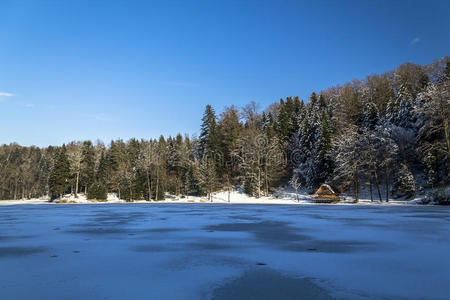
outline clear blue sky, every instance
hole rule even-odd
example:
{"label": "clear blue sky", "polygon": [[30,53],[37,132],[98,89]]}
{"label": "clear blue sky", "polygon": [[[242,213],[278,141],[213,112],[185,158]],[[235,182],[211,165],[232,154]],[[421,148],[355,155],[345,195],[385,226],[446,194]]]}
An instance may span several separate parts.
{"label": "clear blue sky", "polygon": [[114,138],[148,138],[181,133],[197,134],[205,104],[210,103],[219,111],[228,104],[243,105],[253,100],[265,106],[284,97],[297,95],[306,100],[312,91],[316,91],[357,78],[363,79],[366,75],[390,70],[404,62],[425,64],[450,53],[450,1],[263,1],[94,1],[68,0],[42,1],[2,0],[0,4],[0,144],[14,142],[26,145],[56,145],[73,140],[100,139],[107,143]]}

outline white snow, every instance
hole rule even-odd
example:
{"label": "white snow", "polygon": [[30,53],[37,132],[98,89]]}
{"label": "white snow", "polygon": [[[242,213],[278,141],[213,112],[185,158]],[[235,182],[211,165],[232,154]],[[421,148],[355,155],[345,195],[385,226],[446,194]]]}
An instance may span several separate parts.
{"label": "white snow", "polygon": [[[119,199],[116,193],[108,193],[107,202],[97,202],[88,200],[84,194],[80,193],[77,198],[70,194],[64,195],[62,201],[58,198],[53,202],[48,202],[48,199],[12,200],[4,200],[0,201],[0,205],[31,204],[57,204],[61,203],[70,204],[90,204],[121,203],[209,203],[216,204],[220,203],[243,204],[284,204],[297,205],[299,204],[318,205],[311,200],[311,196],[304,190],[299,191],[298,196],[298,200],[294,189],[290,187],[280,187],[271,195],[258,198],[250,196],[239,190],[233,190],[229,193],[228,191],[220,191],[212,194],[212,202],[205,197],[195,196],[176,196],[167,194],[165,200],[155,201],[136,200],[132,202],[126,202],[125,200]],[[326,204],[329,205],[412,205],[420,204],[423,197],[418,197],[411,200],[400,200],[390,199],[389,202],[379,202],[377,197],[374,192],[374,201],[370,201],[370,196],[367,191],[363,191],[360,196],[358,203],[354,203],[354,197],[350,195],[341,195],[341,201],[335,204]],[[384,200],[384,193],[382,195]]]}

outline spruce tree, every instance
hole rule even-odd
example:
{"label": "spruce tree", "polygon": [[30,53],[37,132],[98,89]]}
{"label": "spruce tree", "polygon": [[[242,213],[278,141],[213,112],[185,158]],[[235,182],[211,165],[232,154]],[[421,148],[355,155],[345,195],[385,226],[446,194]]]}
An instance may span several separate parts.
{"label": "spruce tree", "polygon": [[316,159],[315,164],[316,172],[315,185],[318,186],[323,183],[332,175],[333,167],[333,162],[331,150],[332,142],[331,138],[332,132],[330,122],[326,112],[322,110],[322,112],[319,136],[316,144],[315,145],[315,153]]}
{"label": "spruce tree", "polygon": [[406,164],[400,162],[400,166],[394,174],[393,183],[393,193],[395,197],[404,197],[409,198],[415,195],[416,190],[414,177],[412,173]]}
{"label": "spruce tree", "polygon": [[216,120],[216,116],[214,110],[211,105],[208,104],[205,109],[204,116],[203,114],[201,128],[199,139],[199,150],[200,158],[202,159],[204,155],[211,155],[218,150],[218,136]]}
{"label": "spruce tree", "polygon": [[[317,150],[318,145],[317,141],[320,135],[321,126],[321,122],[319,114],[317,95],[313,92],[307,105],[305,113],[301,121],[300,128],[298,132],[297,143],[296,147],[293,153],[290,157],[294,167],[294,171],[301,180],[304,186],[309,189],[316,189],[318,182],[318,174],[319,170],[317,169],[318,149]],[[329,150],[324,148],[324,151]]]}
{"label": "spruce tree", "polygon": [[[222,177],[224,168],[223,167],[223,154],[220,149],[219,134],[217,125],[216,120],[216,116],[214,110],[211,105],[207,105],[202,119],[201,132],[199,138],[199,151],[201,162],[207,170],[207,173],[211,174],[211,180],[215,181],[216,179]],[[210,193],[215,190],[217,187],[216,181],[214,184],[210,183],[207,184],[209,188],[213,188],[213,190],[208,192]],[[203,163],[204,159],[207,162]]]}
{"label": "spruce tree", "polygon": [[200,167],[200,181],[202,189],[207,195],[208,200],[213,201],[212,197],[212,193],[216,190],[217,186],[217,182],[216,171],[215,161],[212,159],[205,157],[202,161]]}
{"label": "spruce tree", "polygon": [[65,145],[63,145],[60,150],[59,150],[55,159],[55,163],[50,173],[49,180],[49,187],[51,199],[56,199],[59,195],[62,200],[63,194],[67,191],[70,186],[70,164],[68,159]]}
{"label": "spruce tree", "polygon": [[91,141],[84,141],[81,150],[82,151],[81,170],[80,178],[81,183],[85,188],[85,193],[89,192],[88,191],[88,187],[94,182],[95,176],[95,150],[93,146]]}
{"label": "spruce tree", "polygon": [[206,194],[205,193],[202,187],[202,177],[199,168],[195,162],[191,163],[186,174],[185,180],[186,190],[186,194],[189,195],[194,195],[198,196]]}
{"label": "spruce tree", "polygon": [[374,130],[379,124],[380,122],[378,109],[374,102],[366,102],[364,106],[361,123],[362,126],[370,130]]}
{"label": "spruce tree", "polygon": [[388,104],[387,111],[387,119],[390,124],[401,127],[406,128],[412,128],[414,124],[413,112],[413,97],[409,89],[406,85],[402,84],[396,98],[395,96]]}
{"label": "spruce tree", "polygon": [[236,162],[233,158],[233,153],[237,146],[238,140],[242,130],[242,126],[239,120],[239,114],[237,108],[232,106],[225,109],[225,110],[221,115],[220,120],[218,124],[218,128],[220,145],[220,153],[222,153],[223,162],[221,167],[223,168],[224,178],[225,184],[230,188],[233,183],[233,179],[237,176],[238,171]]}
{"label": "spruce tree", "polygon": [[93,200],[100,200],[104,201],[107,200],[107,190],[106,186],[103,183],[96,181],[90,185],[90,189],[88,191],[87,198]]}

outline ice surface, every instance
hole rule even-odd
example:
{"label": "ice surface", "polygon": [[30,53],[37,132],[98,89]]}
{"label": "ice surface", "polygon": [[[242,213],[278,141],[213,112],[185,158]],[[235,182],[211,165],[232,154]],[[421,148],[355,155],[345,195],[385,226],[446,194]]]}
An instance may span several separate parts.
{"label": "ice surface", "polygon": [[21,205],[0,207],[0,299],[155,299],[272,299],[281,298],[320,299],[338,298],[353,299],[422,299],[446,299],[450,293],[448,278],[450,267],[450,209],[446,207],[424,206],[277,205],[200,204],[151,204]]}

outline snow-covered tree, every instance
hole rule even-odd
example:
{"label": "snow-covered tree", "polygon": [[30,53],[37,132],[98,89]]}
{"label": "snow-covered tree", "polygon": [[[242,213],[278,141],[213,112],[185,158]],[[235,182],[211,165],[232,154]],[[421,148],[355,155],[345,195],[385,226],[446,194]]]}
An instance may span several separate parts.
{"label": "snow-covered tree", "polygon": [[361,155],[362,143],[364,143],[362,137],[358,132],[356,126],[351,126],[341,136],[334,141],[335,157],[335,165],[336,163],[334,182],[336,186],[340,186],[342,191],[350,188],[353,190],[356,203],[359,199],[359,195],[361,186],[361,174],[363,171],[363,167],[365,163],[364,159]]}
{"label": "snow-covered tree", "polygon": [[450,154],[450,79],[443,79],[439,84],[430,84],[425,91],[418,96],[419,102],[416,111],[420,118],[418,124],[419,128],[418,135],[419,151],[422,155],[422,160],[427,170],[428,176],[428,181],[431,186],[441,181],[445,182],[449,179]]}
{"label": "snow-covered tree", "polygon": [[298,192],[301,186],[301,179],[300,179],[298,174],[296,173],[295,172],[289,182],[291,186],[295,189],[296,196],[296,200],[299,201]]}
{"label": "snow-covered tree", "polygon": [[409,198],[415,195],[416,190],[414,177],[412,173],[406,164],[401,163],[399,168],[397,168],[395,173],[393,185],[394,197],[405,197]]}

